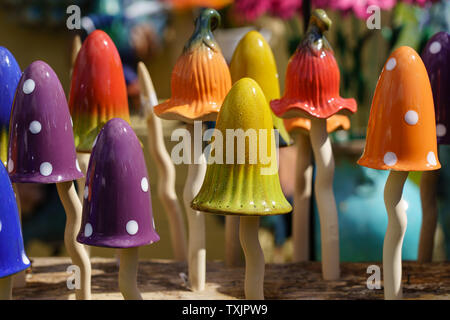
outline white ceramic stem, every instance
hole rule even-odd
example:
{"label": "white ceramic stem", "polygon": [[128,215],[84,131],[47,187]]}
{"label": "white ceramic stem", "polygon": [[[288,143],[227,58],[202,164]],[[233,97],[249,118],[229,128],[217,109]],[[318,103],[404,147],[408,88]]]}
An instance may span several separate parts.
{"label": "white ceramic stem", "polygon": [[[83,205],[84,197],[84,191],[85,187],[86,177],[85,177],[87,172],[91,153],[83,153],[79,152],[78,154],[77,152],[77,157],[78,163],[82,172],[85,176],[77,180],[76,180],[78,188],[78,196],[82,205]],[[84,245],[85,250],[88,256],[90,257],[91,249],[91,247],[87,245]]]}
{"label": "white ceramic stem", "polygon": [[66,249],[74,265],[78,266],[80,270],[80,289],[75,289],[76,299],[79,300],[91,300],[91,267],[88,255],[83,245],[77,242],[76,238],[81,226],[82,209],[81,204],[72,181],[56,183],[58,193],[66,213],[66,224],[64,238]]}
{"label": "white ceramic stem", "polygon": [[309,136],[303,133],[301,133],[296,136],[297,157],[296,162],[296,177],[292,223],[293,249],[293,262],[308,261],[310,258],[310,205],[312,189],[313,166],[312,163],[312,149]]}
{"label": "white ceramic stem", "polygon": [[263,252],[258,237],[259,221],[260,221],[259,217],[252,217],[240,216],[240,242],[245,255],[245,285],[244,283],[245,298],[249,300],[264,300],[264,282],[265,262]]}
{"label": "white ceramic stem", "polygon": [[315,196],[319,214],[321,235],[322,261],[322,272],[324,280],[334,280],[339,279],[340,275],[339,231],[337,211],[333,189],[334,170],[335,166],[334,161],[331,143],[326,128],[326,119],[312,119],[311,124],[310,137],[316,165],[315,192]]}
{"label": "white ceramic stem", "polygon": [[142,297],[137,285],[138,262],[138,251],[139,247],[135,247],[133,248],[119,249],[120,255],[119,280],[119,288],[125,300],[142,300]]}
{"label": "white ceramic stem", "polygon": [[[26,286],[26,270],[25,270],[18,273],[13,276],[13,287],[16,288],[22,288]],[[20,224],[22,220],[22,215],[20,197],[19,192],[17,186],[17,184],[13,183],[12,185],[14,193],[15,193],[16,201],[18,209],[19,218]]]}
{"label": "white ceramic stem", "polygon": [[[185,141],[190,140],[191,163],[188,167],[188,174],[183,193],[183,198],[188,221],[189,234],[188,247],[188,257],[189,279],[190,286],[193,291],[201,291],[205,289],[206,266],[205,228],[205,218],[203,213],[192,209],[190,205],[192,200],[198,193],[201,187],[206,171],[206,162],[203,152],[195,156],[194,147],[194,126],[191,124],[187,124],[186,128],[191,137],[185,137]],[[185,151],[190,151],[186,147]]]}
{"label": "white ceramic stem", "polygon": [[0,300],[11,300],[12,298],[12,292],[13,280],[11,276],[7,276],[9,277],[0,278]]}
{"label": "white ceramic stem", "polygon": [[423,171],[420,184],[420,190],[422,209],[422,223],[420,235],[418,254],[418,262],[431,262],[432,260],[435,234],[437,225],[438,214],[437,199],[437,186],[439,175],[439,170],[432,171]]}
{"label": "white ceramic stem", "polygon": [[175,260],[182,261],[187,261],[187,241],[186,232],[182,209],[177,196],[175,188],[176,174],[175,168],[170,156],[165,146],[161,119],[153,114],[153,107],[159,103],[157,97],[149,72],[141,61],[138,66],[138,73],[141,92],[141,108],[146,111],[147,120],[148,142],[150,153],[158,168],[158,179],[157,183],[158,189],[158,195],[164,208],[168,218],[171,237],[171,241]]}
{"label": "white ceramic stem", "polygon": [[401,201],[404,184],[409,172],[391,171],[387,180],[384,191],[384,199],[388,217],[388,224],[384,240],[383,249],[383,271],[384,293],[386,300],[402,299],[402,287],[401,283],[402,275],[402,244],[407,225],[406,209]]}
{"label": "white ceramic stem", "polygon": [[227,267],[236,267],[244,265],[244,261],[241,246],[239,240],[239,226],[240,216],[235,216],[227,215],[225,218],[225,263]]}

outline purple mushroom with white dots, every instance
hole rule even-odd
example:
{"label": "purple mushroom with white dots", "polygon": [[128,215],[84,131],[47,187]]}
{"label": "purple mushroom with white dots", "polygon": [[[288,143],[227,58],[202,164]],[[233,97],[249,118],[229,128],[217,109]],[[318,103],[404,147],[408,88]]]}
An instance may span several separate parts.
{"label": "purple mushroom with white dots", "polygon": [[11,113],[10,126],[10,135],[7,167],[11,181],[15,183],[55,183],[66,213],[67,218],[64,238],[66,247],[73,263],[80,268],[81,288],[75,290],[76,299],[90,299],[90,280],[91,268],[88,255],[82,245],[76,242],[76,237],[81,221],[81,205],[72,181],[83,177],[76,158],[74,139],[70,115],[65,94],[58,77],[49,65],[42,61],[35,61],[26,68],[18,84]]}
{"label": "purple mushroom with white dots", "polygon": [[142,298],[137,286],[138,247],[156,242],[160,239],[156,232],[152,212],[150,186],[142,147],[136,135],[130,126],[125,120],[118,118],[113,118],[106,123],[95,140],[86,176],[86,183],[84,194],[82,224],[77,239],[81,243],[86,245],[120,249],[119,288],[125,299],[137,300]]}

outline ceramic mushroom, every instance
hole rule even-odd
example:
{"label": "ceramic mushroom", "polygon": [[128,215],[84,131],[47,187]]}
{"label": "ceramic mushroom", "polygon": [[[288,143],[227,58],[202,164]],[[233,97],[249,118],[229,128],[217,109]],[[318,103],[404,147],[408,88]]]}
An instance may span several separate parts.
{"label": "ceramic mushroom", "polygon": [[158,195],[165,209],[169,222],[174,258],[179,261],[187,261],[187,248],[185,227],[182,210],[178,200],[175,188],[176,173],[174,165],[169,155],[165,146],[161,119],[153,114],[153,107],[159,103],[156,94],[149,72],[143,62],[138,62],[138,78],[140,86],[141,103],[147,123],[149,147],[152,156],[158,168]]}
{"label": "ceramic mushroom", "polygon": [[188,175],[183,194],[184,204],[187,212],[189,232],[188,245],[188,257],[189,279],[191,290],[200,291],[204,289],[205,285],[206,261],[204,217],[202,213],[191,209],[190,203],[199,190],[205,174],[206,164],[204,155],[200,150],[196,151],[194,145],[201,145],[201,136],[195,142],[194,121],[208,121],[215,120],[225,97],[231,86],[231,79],[229,69],[220,49],[211,32],[220,24],[220,15],[215,9],[203,9],[196,20],[194,33],[185,46],[173,69],[171,80],[171,99],[154,107],[155,114],[163,119],[184,121],[186,125],[188,138],[184,140],[190,145],[186,148],[192,152],[189,156],[190,162],[188,170]]}
{"label": "ceramic mushroom", "polygon": [[[284,124],[287,130],[295,139],[297,146],[296,171],[296,177],[294,199],[294,205],[292,221],[293,257],[293,262],[310,261],[310,209],[312,186],[313,173],[312,150],[309,134],[311,127],[311,120],[304,118],[291,118],[289,119],[284,119]],[[327,119],[327,132],[330,133],[339,130],[348,130],[350,127],[350,121],[348,117],[343,115],[334,115]]]}
{"label": "ceramic mushroom", "polygon": [[82,223],[77,241],[86,245],[110,248],[120,248],[119,287],[124,299],[140,300],[142,298],[137,286],[138,252],[139,247],[159,241],[159,237],[155,230],[152,213],[150,187],[144,156],[139,140],[132,129],[126,121],[115,117],[106,123],[95,142],[86,177],[86,185],[84,191],[83,214]]}
{"label": "ceramic mushroom", "polygon": [[[199,192],[192,202],[192,207],[197,210],[216,214],[240,216],[240,241],[246,258],[245,285],[245,299],[264,299],[263,287],[264,277],[264,256],[258,239],[259,217],[262,216],[289,213],[292,209],[282,192],[279,179],[272,116],[266,99],[260,87],[253,79],[243,78],[235,83],[226,98],[219,114],[216,127],[223,139],[223,156],[233,156],[234,161],[229,162],[219,158],[216,150],[222,150],[219,140],[212,140],[215,162],[208,163],[205,179]],[[236,140],[234,135],[229,136],[226,132],[231,129],[235,132],[240,129],[245,133],[250,133],[249,142],[242,144],[245,148],[240,148],[229,143],[228,139]]]}
{"label": "ceramic mushroom", "polygon": [[[433,93],[436,121],[437,144],[449,145],[450,143],[450,116],[450,34],[443,31],[437,33],[429,40],[422,53],[422,58],[428,73]],[[423,217],[419,244],[418,261],[423,262],[431,262],[432,258],[437,220],[438,214],[436,194],[439,175],[439,170],[423,172],[420,185]]]}
{"label": "ceramic mushroom", "polygon": [[81,288],[75,291],[77,299],[90,299],[90,266],[89,259],[83,247],[77,243],[75,238],[81,222],[81,204],[78,198],[72,181],[83,176],[76,157],[71,120],[64,91],[55,72],[45,62],[35,61],[27,67],[22,76],[17,87],[10,122],[10,134],[7,167],[12,183],[55,183],[67,217],[64,239],[67,251],[72,259],[72,263],[80,268],[81,282]]}
{"label": "ceramic mushroom", "polygon": [[16,201],[10,180],[4,166],[0,163],[0,300],[12,299],[12,276],[30,267],[30,262],[25,252]]}
{"label": "ceramic mushroom", "polygon": [[406,205],[402,199],[402,193],[404,184],[410,171],[426,171],[440,169],[440,164],[437,157],[436,128],[432,92],[426,69],[419,55],[411,47],[403,46],[395,50],[390,56],[385,64],[378,81],[372,102],[364,152],[358,163],[363,166],[380,170],[391,170],[385,186],[384,199],[388,215],[388,224],[383,247],[383,274],[385,299],[400,299],[402,295],[402,287],[401,283],[402,273],[402,243],[407,224]]}
{"label": "ceramic mushroom", "polygon": [[340,278],[339,255],[339,237],[337,212],[333,190],[334,162],[330,140],[328,136],[326,119],[336,114],[345,113],[354,113],[357,108],[355,99],[343,99],[339,94],[340,72],[332,50],[323,33],[331,27],[331,21],[322,9],[315,9],[312,14],[309,23],[307,32],[303,40],[290,60],[287,68],[285,93],[281,99],[271,101],[271,107],[275,114],[284,118],[307,118],[311,120],[310,139],[317,169],[317,173],[315,181],[315,194],[320,220],[322,252],[322,273],[325,280],[334,280]]}
{"label": "ceramic mushroom", "polygon": [[[130,122],[126,85],[120,56],[111,38],[104,31],[96,30],[87,37],[76,55],[76,43],[73,54],[76,58],[73,69],[69,100],[69,107],[73,122],[74,135],[78,161],[83,173],[86,172],[93,142],[104,124],[110,119],[118,117]],[[79,196],[81,200],[84,187],[84,177],[78,181]]]}

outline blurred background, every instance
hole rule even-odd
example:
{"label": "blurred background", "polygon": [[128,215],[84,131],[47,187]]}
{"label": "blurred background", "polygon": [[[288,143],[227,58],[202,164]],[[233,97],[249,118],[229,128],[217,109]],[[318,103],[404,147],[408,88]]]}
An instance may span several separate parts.
{"label": "blurred background", "polygon": [[[44,60],[56,71],[68,95],[70,85],[71,49],[74,36],[78,33],[83,39],[96,28],[108,32],[121,54],[128,91],[133,127],[144,145],[152,190],[156,190],[157,170],[148,153],[145,122],[141,116],[136,69],[137,62],[143,60],[150,71],[159,99],[163,100],[170,97],[170,79],[173,66],[194,27],[193,21],[203,6],[217,8],[222,16],[221,26],[214,33],[226,59],[229,63],[235,47],[243,35],[251,29],[259,30],[268,41],[275,55],[282,93],[288,60],[303,36],[310,11],[315,8],[324,8],[334,23],[326,35],[334,50],[341,72],[341,96],[354,97],[358,103],[358,112],[351,117],[352,128],[347,132],[340,131],[333,134],[336,169],[334,186],[339,214],[341,246],[341,260],[346,261],[381,261],[382,247],[387,221],[383,200],[383,190],[387,173],[360,167],[355,164],[362,152],[372,96],[383,65],[391,51],[399,46],[408,45],[420,53],[428,39],[438,31],[450,31],[450,0],[433,1],[417,0],[206,0],[71,0],[0,0],[0,45],[10,49],[23,71],[33,60]],[[66,255],[63,240],[65,215],[54,185],[19,185],[22,202],[24,239],[29,256]],[[290,215],[263,218],[260,236],[267,262],[288,262],[292,256]],[[450,198],[447,186],[450,182],[450,170],[447,164],[450,153],[448,146],[440,146],[440,160],[442,164],[439,186],[439,224],[435,243],[434,260],[444,260],[450,257]],[[410,174],[403,197],[408,203],[408,226],[403,249],[403,259],[416,260],[421,220],[420,196],[418,186],[420,173]],[[161,239],[158,243],[142,248],[140,252],[142,258],[173,258],[167,218],[157,195],[153,192],[152,198],[156,227]],[[224,259],[224,218],[207,215],[207,258],[211,260]],[[292,202],[296,149],[295,145],[280,151],[280,179],[287,198]],[[69,15],[66,11],[69,5],[78,5],[81,10],[81,30],[69,30],[66,25]],[[320,238],[318,217],[313,205],[313,214],[312,259],[320,259]],[[371,4],[381,8],[380,29],[369,29],[365,22],[371,14],[366,11]],[[177,194],[181,197],[187,171],[185,165],[177,165]],[[175,143],[169,140],[173,129],[181,124],[163,120],[167,148],[170,152]],[[113,256],[113,250],[92,248],[92,256]]]}

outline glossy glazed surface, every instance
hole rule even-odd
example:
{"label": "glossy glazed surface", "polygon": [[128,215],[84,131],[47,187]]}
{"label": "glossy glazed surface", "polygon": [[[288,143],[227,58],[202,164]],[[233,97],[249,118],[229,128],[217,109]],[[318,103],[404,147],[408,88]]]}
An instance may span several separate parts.
{"label": "glossy glazed surface", "polygon": [[172,120],[178,120],[190,123],[196,120],[215,121],[223,101],[231,86],[231,79],[229,69],[220,49],[211,32],[220,22],[220,15],[214,9],[204,9],[196,21],[196,26],[194,32],[177,61],[172,72],[171,81],[171,98],[162,104],[155,106],[154,111],[156,115],[162,118]]}
{"label": "glossy glazed surface", "polygon": [[[230,65],[230,72],[233,83],[244,77],[248,77],[254,79],[260,86],[269,104],[272,99],[279,99],[280,93],[277,68],[273,53],[269,45],[261,34],[256,31],[250,31],[239,42],[234,52]],[[280,132],[280,146],[285,146],[290,144],[290,137],[284,126],[282,119],[276,116],[272,113],[272,118],[274,125]]]}
{"label": "glossy glazed surface", "polygon": [[69,106],[73,121],[75,142],[77,151],[82,152],[91,152],[93,142],[103,126],[109,120],[113,118],[122,118],[130,123],[126,84],[123,72],[122,63],[118,52],[110,37],[104,32],[100,30],[96,30],[89,35],[83,43],[76,60],[73,72],[69,100]]}
{"label": "glossy glazed surface", "polygon": [[450,34],[446,32],[437,32],[428,42],[422,53],[422,58],[428,73],[433,93],[433,97],[435,110],[437,140],[439,144],[450,144]]}
{"label": "glossy glazed surface", "polygon": [[77,238],[78,242],[89,245],[103,247],[124,248],[137,247],[158,241],[159,237],[155,230],[152,212],[150,184],[148,177],[144,156],[140,143],[134,132],[127,122],[122,119],[114,118],[107,122],[101,131],[94,145],[86,177],[86,186],[84,192],[83,212],[81,228]]}
{"label": "glossy glazed surface", "polygon": [[21,71],[13,55],[5,48],[0,46],[0,159],[6,166],[7,160],[7,156],[9,133],[9,124],[12,105],[16,88],[21,76]]}
{"label": "glossy glazed surface", "polygon": [[[304,118],[291,118],[287,119],[283,119],[286,130],[290,133],[300,132],[309,133],[311,127],[311,123],[310,119]],[[327,132],[330,133],[339,130],[349,130],[351,125],[350,121],[348,117],[343,115],[334,115],[327,119]]]}
{"label": "glossy glazed surface", "polygon": [[372,102],[366,138],[365,150],[357,164],[376,169],[403,171],[422,171],[439,169],[441,166],[437,157],[437,148],[435,118],[432,92],[426,69],[419,55],[411,47],[403,46],[396,49],[389,57],[382,71],[377,84]]}
{"label": "glossy glazed surface", "polygon": [[16,201],[12,186],[5,168],[1,163],[0,165],[0,278],[2,278],[16,273],[28,268],[30,266],[30,262],[25,252]]}
{"label": "glossy glazed surface", "polygon": [[10,125],[10,139],[7,168],[12,182],[35,183],[55,183],[74,180],[83,177],[76,158],[73,133],[70,115],[65,94],[58,77],[48,64],[42,61],[35,61],[26,68],[18,84],[12,111]]}
{"label": "glossy glazed surface", "polygon": [[[252,78],[242,78],[234,84],[226,98],[219,114],[215,128],[223,134],[223,164],[217,163],[208,164],[203,184],[198,194],[192,202],[192,209],[208,212],[229,215],[268,215],[289,213],[292,209],[282,192],[278,175],[275,141],[272,134],[273,124],[270,109],[261,88]],[[239,148],[236,140],[233,149],[226,137],[226,129],[241,129],[245,132],[250,129],[256,130],[255,139],[250,145],[248,137],[244,149]],[[226,154],[234,155],[233,161],[226,161]],[[238,156],[245,158],[243,162],[238,163]],[[250,163],[251,154],[255,155],[254,162]],[[215,148],[213,148],[211,155],[216,156]],[[267,172],[270,166],[272,169],[269,174],[263,174]],[[251,151],[250,146],[255,148]],[[241,149],[242,153],[236,151]]]}
{"label": "glossy glazed surface", "polygon": [[[339,93],[340,77],[340,72],[332,50],[323,34],[329,27],[331,23],[323,10],[315,10],[312,15],[306,35],[294,54],[289,61],[286,74],[285,89],[285,93],[281,99],[276,99],[271,102],[271,108],[276,115],[285,118],[295,118],[299,117],[316,118],[328,118],[337,113],[344,113],[348,114],[356,112],[357,107],[355,99],[347,99],[340,97]],[[326,24],[320,22],[315,14],[320,11],[321,13],[321,19],[326,19]]]}

